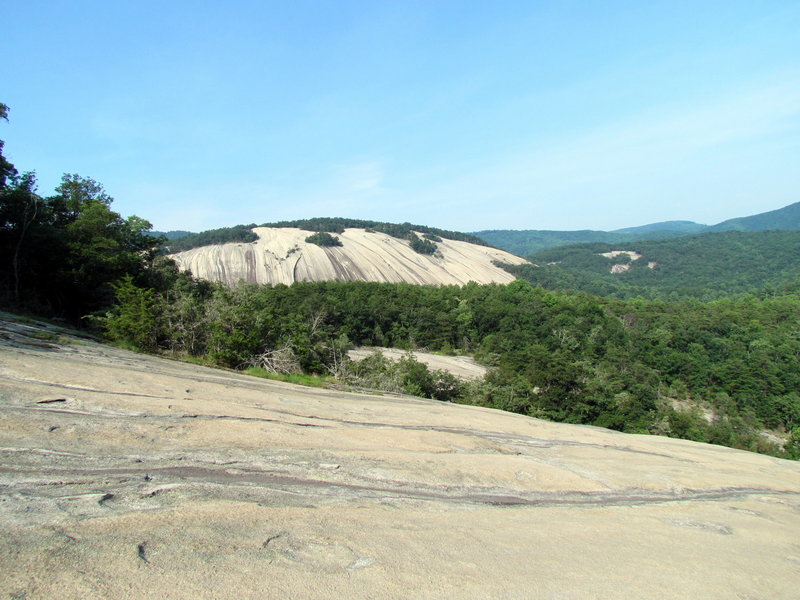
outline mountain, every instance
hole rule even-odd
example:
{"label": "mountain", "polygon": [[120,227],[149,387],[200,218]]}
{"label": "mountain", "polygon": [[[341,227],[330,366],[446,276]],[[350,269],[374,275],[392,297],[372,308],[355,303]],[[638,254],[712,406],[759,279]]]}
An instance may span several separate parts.
{"label": "mountain", "polygon": [[780,230],[800,230],[800,202],[779,209],[747,217],[737,218],[728,220],[708,228],[708,231],[757,231]]}
{"label": "mountain", "polygon": [[251,232],[258,238],[250,243],[237,242],[198,247],[169,255],[181,268],[200,278],[234,284],[240,281],[263,284],[290,284],[296,281],[352,281],[405,282],[419,284],[461,285],[473,280],[477,283],[508,283],[516,278],[493,263],[527,264],[526,261],[501,250],[464,241],[449,239],[432,234],[411,232],[410,238],[401,238],[369,228],[343,228],[342,233],[312,232],[294,227],[255,227]]}
{"label": "mountain", "polygon": [[500,248],[518,256],[525,256],[541,250],[553,247],[588,242],[621,242],[631,238],[627,235],[610,232],[590,230],[568,231],[533,230],[484,230],[474,234],[492,246]]}
{"label": "mountain", "polygon": [[706,230],[708,226],[689,221],[665,221],[636,227],[632,227],[614,230],[614,233],[635,234],[644,234],[656,232],[672,232],[686,234],[698,233]]}
{"label": "mountain", "polygon": [[166,232],[156,231],[152,231],[148,233],[154,237],[164,237],[166,240],[171,241],[181,239],[194,234],[192,232],[183,230],[172,230]]}
{"label": "mountain", "polygon": [[[0,346],[3,382],[1,447],[0,596],[19,599],[156,598],[183,599],[330,598],[540,598],[671,599],[678,598],[796,598],[800,491],[800,463],[707,444],[551,422],[490,409],[398,395],[365,395],[330,389],[314,390],[104,346],[60,329],[1,318]],[[621,394],[608,401],[623,405],[628,400]]]}
{"label": "mountain", "polygon": [[[658,239],[679,237],[693,232],[698,227],[703,228],[703,225],[672,221],[610,232],[594,230],[562,231],[540,230],[489,230],[477,232],[474,234],[495,247],[500,248],[519,256],[527,256],[536,252],[550,248],[583,243],[612,243],[617,244],[646,239]],[[662,228],[662,225],[671,225],[675,224],[674,228]]]}
{"label": "mountain", "polygon": [[800,288],[800,231],[737,232],[729,231],[699,234],[672,239],[631,241],[620,244],[582,244],[552,248],[535,253],[529,257],[538,266],[526,265],[509,267],[509,271],[521,278],[549,289],[574,289],[605,296],[626,297],[642,296],[656,298],[689,297],[709,300],[744,293],[758,293],[768,289],[775,291],[791,291]]}
{"label": "mountain", "polygon": [[168,237],[163,249],[164,252],[178,252],[198,247],[231,242],[254,242],[258,237],[251,231],[255,227],[255,223],[250,225],[240,225],[204,231],[199,233],[184,232],[187,234]]}
{"label": "mountain", "polygon": [[609,232],[596,230],[559,231],[553,230],[486,230],[473,233],[479,238],[490,244],[519,256],[527,256],[536,252],[556,247],[584,243],[613,243],[617,244],[644,239],[656,239],[678,237],[690,233],[690,228],[686,226],[670,229],[661,228],[659,223]]}
{"label": "mountain", "polygon": [[474,234],[494,246],[520,256],[526,256],[548,248],[584,243],[606,242],[616,244],[635,241],[671,238],[707,232],[734,231],[800,230],[800,202],[779,209],[751,216],[728,220],[713,226],[708,226],[689,221],[668,221],[620,229],[608,232],[592,230],[570,231],[535,230],[488,230],[475,232]]}

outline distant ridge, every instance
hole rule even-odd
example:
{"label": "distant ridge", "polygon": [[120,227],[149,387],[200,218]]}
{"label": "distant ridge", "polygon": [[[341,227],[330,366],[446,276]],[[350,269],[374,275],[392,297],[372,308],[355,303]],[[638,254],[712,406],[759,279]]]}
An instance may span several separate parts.
{"label": "distant ridge", "polygon": [[635,227],[631,227],[614,230],[613,233],[625,233],[636,234],[653,232],[658,231],[664,231],[679,232],[687,234],[699,233],[708,229],[708,226],[690,221],[666,221]]}
{"label": "distant ridge", "polygon": [[550,248],[581,243],[596,242],[612,243],[631,238],[627,235],[610,232],[590,230],[568,231],[534,230],[487,230],[474,233],[488,244],[519,256],[526,256],[538,251]]}
{"label": "distant ridge", "polygon": [[566,231],[536,230],[493,230],[481,231],[474,234],[493,246],[519,256],[528,256],[534,253],[551,248],[584,243],[610,243],[615,244],[648,239],[658,239],[678,237],[690,234],[688,231],[655,228],[649,231],[648,226],[643,226],[644,231],[637,233],[629,233],[617,231],[612,232],[592,230]]}
{"label": "distant ridge", "polygon": [[486,230],[473,233],[493,246],[520,256],[529,256],[537,252],[552,248],[585,243],[606,243],[617,244],[648,240],[665,239],[697,234],[728,231],[757,232],[776,230],[791,231],[800,230],[800,201],[779,209],[750,216],[731,219],[712,226],[681,220],[660,222],[610,231],[585,230],[577,231],[531,230]]}
{"label": "distant ridge", "polygon": [[752,232],[774,230],[800,230],[800,201],[776,210],[766,212],[747,217],[736,218],[724,221],[707,229],[706,231],[748,231]]}
{"label": "distant ridge", "polygon": [[148,233],[154,237],[164,237],[169,241],[173,240],[180,239],[193,234],[192,232],[184,230],[172,230],[167,232],[157,231],[152,231]]}

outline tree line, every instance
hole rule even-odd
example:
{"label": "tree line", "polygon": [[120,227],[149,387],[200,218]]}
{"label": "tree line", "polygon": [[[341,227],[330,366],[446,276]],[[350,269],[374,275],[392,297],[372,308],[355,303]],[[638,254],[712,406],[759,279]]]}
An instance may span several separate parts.
{"label": "tree line", "polygon": [[241,243],[248,243],[256,241],[259,237],[251,230],[257,225],[251,224],[249,225],[238,225],[233,227],[221,228],[195,233],[189,233],[173,239],[166,239],[162,241],[161,252],[165,254],[168,253],[174,253],[204,246],[236,242]]}
{"label": "tree line", "polygon": [[414,231],[424,234],[426,240],[434,242],[441,238],[467,242],[484,246],[488,245],[484,240],[474,235],[460,232],[450,231],[422,225],[415,225],[407,222],[398,224],[359,219],[336,217],[323,217],[317,218],[267,223],[262,227],[293,227],[316,232],[342,233],[348,228],[359,228],[384,233],[396,238],[412,240],[416,238]]}

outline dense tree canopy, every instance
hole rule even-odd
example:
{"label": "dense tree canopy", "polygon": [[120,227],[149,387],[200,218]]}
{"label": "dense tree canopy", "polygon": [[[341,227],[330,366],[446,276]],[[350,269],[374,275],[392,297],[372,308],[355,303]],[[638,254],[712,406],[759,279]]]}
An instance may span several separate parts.
{"label": "dense tree canopy", "polygon": [[255,225],[251,224],[211,230],[198,233],[188,233],[179,237],[166,241],[163,246],[163,252],[168,253],[173,253],[188,250],[197,247],[234,242],[245,243],[255,242],[259,238],[252,230]]}
{"label": "dense tree canopy", "polygon": [[110,208],[112,199],[97,181],[74,174],[66,174],[52,196],[44,197],[38,195],[34,173],[21,173],[2,155],[3,145],[0,141],[0,260],[4,267],[0,273],[0,300],[3,304],[75,319],[107,307],[114,299],[112,283],[127,275],[142,281],[155,244],[159,243],[146,233],[152,228],[147,221],[135,216],[124,219]]}
{"label": "dense tree canopy", "polygon": [[[734,232],[736,231],[685,236],[673,239],[632,242],[621,245],[602,243],[567,246],[541,251],[528,257],[538,266],[512,266],[507,269],[517,276],[549,289],[580,290],[599,295],[622,298],[645,297],[656,299],[696,298],[706,300],[720,299],[738,294],[786,293],[800,289],[800,231]],[[635,261],[624,255],[608,258],[601,255],[614,250],[631,250],[642,256]],[[628,271],[612,273],[614,263],[626,263]]]}
{"label": "dense tree canopy", "polygon": [[321,247],[330,247],[341,246],[343,245],[339,238],[330,234],[331,233],[320,231],[305,238],[305,242],[317,245]]}

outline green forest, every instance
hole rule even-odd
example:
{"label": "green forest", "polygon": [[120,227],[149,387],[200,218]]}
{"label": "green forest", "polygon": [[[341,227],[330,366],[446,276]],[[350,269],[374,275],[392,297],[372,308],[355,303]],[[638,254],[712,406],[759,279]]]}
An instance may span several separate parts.
{"label": "green forest", "polygon": [[[42,196],[38,194],[35,173],[19,171],[3,154],[4,144],[0,139],[0,258],[4,267],[0,272],[0,301],[3,306],[78,321],[85,315],[105,311],[115,301],[113,283],[126,276],[145,286],[148,271],[156,254],[154,245],[161,242],[150,235],[151,223],[136,216],[124,218],[110,208],[113,200],[97,181],[74,174],[65,174],[52,195]],[[0,118],[7,120],[9,108],[0,103]]]}
{"label": "green forest", "polygon": [[[800,296],[790,289],[743,295],[724,292],[714,299],[618,297],[573,290],[552,290],[521,280],[508,285],[425,286],[372,283],[297,283],[293,285],[227,287],[191,278],[157,251],[165,240],[150,235],[150,223],[136,216],[124,218],[110,208],[114,199],[93,179],[68,173],[50,196],[39,195],[33,172],[21,172],[4,157],[0,141],[0,258],[4,266],[0,283],[0,302],[6,310],[65,319],[131,348],[253,373],[409,393],[441,400],[490,407],[562,422],[590,424],[627,432],[666,435],[799,459],[800,447]],[[413,352],[421,349],[448,354],[469,354],[492,369],[481,381],[465,382],[414,361]],[[353,345],[387,346],[409,350],[407,358],[394,364],[376,355],[360,363],[350,363],[345,352]],[[447,232],[413,228],[432,242]],[[758,275],[748,285],[767,285],[770,279]],[[2,118],[8,117],[8,108],[0,104]]]}
{"label": "green forest", "polygon": [[[685,236],[680,238],[629,242],[623,246],[606,243],[571,245],[541,251],[527,257],[538,266],[520,266],[506,267],[516,276],[550,289],[579,290],[599,295],[626,298],[642,297],[672,300],[692,298],[712,300],[743,294],[770,295],[794,292],[800,289],[800,231],[779,231],[749,232],[729,231]],[[629,250],[642,255],[635,261],[625,255],[609,258],[600,255],[613,250]],[[612,265],[627,262],[628,271],[611,274]]]}
{"label": "green forest", "polygon": [[199,233],[181,232],[186,234],[170,239],[165,235],[162,241],[161,252],[165,254],[183,251],[198,247],[233,242],[249,243],[254,241],[258,238],[252,230],[255,225],[250,224],[204,231]]}

